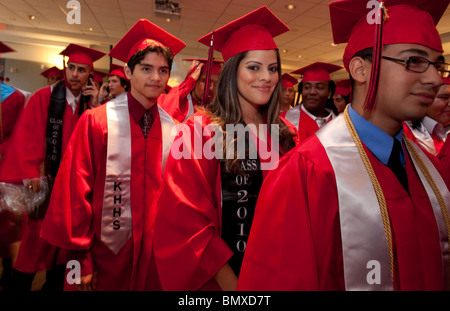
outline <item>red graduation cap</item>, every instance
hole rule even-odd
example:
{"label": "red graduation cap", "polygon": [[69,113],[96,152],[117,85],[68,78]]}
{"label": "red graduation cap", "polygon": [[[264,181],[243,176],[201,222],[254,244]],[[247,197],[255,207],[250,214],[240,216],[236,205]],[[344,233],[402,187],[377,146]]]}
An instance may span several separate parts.
{"label": "red graduation cap", "polygon": [[48,79],[48,78],[53,76],[57,77],[61,79],[63,79],[63,70],[58,68],[55,66],[52,67],[42,72],[41,75]]}
{"label": "red graduation cap", "polygon": [[442,77],[442,84],[450,84],[450,77]]}
{"label": "red graduation cap", "polygon": [[198,41],[208,46],[210,45],[211,39],[214,32],[214,49],[222,53],[223,58],[225,61],[232,56],[245,51],[256,50],[269,50],[278,48],[273,39],[275,37],[289,30],[288,26],[285,24],[265,6],[263,6],[239,18],[200,38]]}
{"label": "red graduation cap", "polygon": [[341,80],[336,82],[336,86],[335,95],[338,95],[347,96],[350,94],[351,90],[351,83],[350,79],[344,79],[346,80]]}
{"label": "red graduation cap", "polygon": [[[222,67],[222,63],[223,65],[224,61],[217,60],[213,60],[212,63],[211,70],[211,74],[219,74]],[[206,73],[206,65],[208,61],[207,59],[183,59],[183,61],[197,61],[204,64],[204,66],[202,66],[202,72],[205,73]]]}
{"label": "red graduation cap", "polygon": [[293,88],[295,84],[299,83],[298,82],[298,79],[294,77],[287,73],[284,73],[282,76],[282,84],[283,88]]}
{"label": "red graduation cap", "polygon": [[186,45],[184,42],[164,30],[146,19],[139,19],[134,26],[132,26],[129,30],[117,43],[109,53],[110,56],[127,63],[131,57],[139,51],[151,46],[169,47],[174,56],[181,51]]}
{"label": "red graduation cap", "polygon": [[[409,43],[413,43],[423,45],[435,50],[442,52],[442,46],[439,34],[435,27],[449,4],[449,0],[385,0],[384,3],[387,9],[387,17],[384,23],[383,40],[382,44]],[[329,4],[334,44],[343,43],[348,42],[344,56],[344,66],[348,69],[348,63],[355,53],[364,49],[374,46],[374,37],[377,24],[367,22],[372,19],[370,14],[372,9],[367,8],[367,2],[358,0],[338,0]]]}
{"label": "red graduation cap", "polygon": [[[422,45],[442,53],[442,44],[436,25],[449,4],[449,0],[387,0],[381,1],[379,6],[367,8],[367,2],[358,0],[337,0],[329,4],[333,36],[335,44],[348,42],[343,58],[344,66],[348,71],[348,64],[355,53],[370,47],[374,48],[372,63],[372,72],[365,103],[365,109],[372,110],[376,101],[379,79],[380,65],[383,45],[402,43],[409,43]],[[377,14],[372,15],[373,11]]]}
{"label": "red graduation cap", "polygon": [[296,70],[291,73],[295,74],[299,74],[303,76],[302,79],[303,82],[318,81],[331,81],[330,73],[334,72],[338,70],[342,69],[342,67],[334,64],[319,62],[314,63]]}
{"label": "red graduation cap", "polygon": [[103,83],[103,78],[107,76],[109,74],[101,71],[99,71],[95,70],[94,73],[94,79],[93,79],[94,81],[99,83]]}
{"label": "red graduation cap", "polygon": [[126,80],[128,80],[124,72],[124,67],[120,65],[115,64],[111,64],[110,67],[110,71],[109,76],[113,76],[114,75],[124,78]]}
{"label": "red graduation cap", "polygon": [[0,54],[4,53],[15,52],[16,52],[16,51],[7,45],[0,41]]}
{"label": "red graduation cap", "polygon": [[103,56],[107,54],[97,50],[74,44],[69,44],[60,54],[68,57],[68,63],[71,62],[82,64],[85,64],[91,67],[91,69],[94,69],[93,63],[97,60],[103,57]]}

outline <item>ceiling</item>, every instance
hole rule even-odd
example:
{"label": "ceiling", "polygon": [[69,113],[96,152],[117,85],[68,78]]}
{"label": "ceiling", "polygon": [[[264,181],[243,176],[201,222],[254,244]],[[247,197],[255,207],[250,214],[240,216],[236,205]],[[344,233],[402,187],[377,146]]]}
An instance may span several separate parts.
{"label": "ceiling", "polygon": [[[51,63],[61,62],[59,54],[68,43],[76,43],[107,52],[128,30],[139,18],[146,18],[185,42],[188,46],[175,58],[205,58],[207,54],[207,47],[197,42],[200,37],[249,12],[263,5],[267,6],[284,22],[289,26],[290,31],[275,38],[282,55],[282,72],[289,72],[317,61],[326,62],[342,65],[342,56],[345,45],[333,46],[328,6],[329,0],[171,0],[178,3],[181,10],[181,18],[167,22],[165,18],[154,16],[154,0],[81,0],[77,1],[61,0],[1,0],[0,5],[0,40],[17,50],[17,53],[9,53],[6,57]],[[443,39],[445,54],[450,53],[450,8],[448,8],[437,27]],[[80,24],[68,24],[66,15],[72,11],[71,3],[80,3]],[[105,57],[99,67],[107,69],[109,62]],[[346,75],[343,69],[333,77]],[[285,7],[289,4],[294,4],[295,8],[290,10]],[[220,59],[220,53],[215,56]],[[35,16],[34,20],[29,18]]]}

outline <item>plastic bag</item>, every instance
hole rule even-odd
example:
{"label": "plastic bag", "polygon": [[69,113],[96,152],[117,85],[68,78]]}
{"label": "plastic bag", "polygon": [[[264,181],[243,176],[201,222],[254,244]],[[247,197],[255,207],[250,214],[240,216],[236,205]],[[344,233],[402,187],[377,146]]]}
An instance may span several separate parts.
{"label": "plastic bag", "polygon": [[37,206],[41,205],[45,200],[49,191],[47,179],[43,177],[40,180],[41,189],[38,193],[34,193],[28,186],[30,182],[28,179],[23,180],[23,185],[12,184],[8,183],[0,182],[0,212],[4,211],[8,211],[20,214],[28,212],[32,210]]}

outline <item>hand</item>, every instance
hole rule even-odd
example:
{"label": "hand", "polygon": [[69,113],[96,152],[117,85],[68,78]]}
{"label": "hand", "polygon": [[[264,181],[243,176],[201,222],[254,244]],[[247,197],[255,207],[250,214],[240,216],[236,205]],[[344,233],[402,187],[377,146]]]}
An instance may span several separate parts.
{"label": "hand", "polygon": [[198,80],[201,74],[201,70],[204,64],[200,62],[194,60],[191,65],[189,69],[189,77],[192,77],[195,81],[199,81]]}
{"label": "hand", "polygon": [[94,272],[94,274],[89,274],[81,277],[81,284],[77,284],[75,285],[77,290],[80,291],[90,291],[95,290],[96,286],[97,276],[97,272]]}
{"label": "hand", "polygon": [[30,178],[28,184],[26,185],[27,189],[35,193],[37,193],[41,191],[41,179],[39,178]]}
{"label": "hand", "polygon": [[96,107],[99,106],[98,99],[99,94],[99,90],[94,82],[92,78],[89,78],[91,85],[87,85],[83,86],[82,91],[83,96],[90,96],[91,98],[90,102],[92,107]]}
{"label": "hand", "polygon": [[103,99],[108,97],[109,95],[109,94],[107,90],[108,87],[108,83],[104,83],[100,88],[99,95],[99,101],[101,101],[100,98]]}

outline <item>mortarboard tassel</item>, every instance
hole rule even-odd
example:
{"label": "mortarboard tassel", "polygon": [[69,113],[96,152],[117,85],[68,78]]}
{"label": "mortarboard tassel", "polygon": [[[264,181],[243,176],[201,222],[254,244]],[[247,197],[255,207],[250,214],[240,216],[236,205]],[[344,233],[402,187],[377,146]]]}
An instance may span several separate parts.
{"label": "mortarboard tassel", "polygon": [[208,105],[208,100],[211,81],[211,74],[213,62],[214,48],[213,50],[214,40],[214,31],[213,31],[211,36],[210,47],[209,45],[208,55],[208,59],[206,65],[206,73],[204,90],[202,100],[202,105],[203,107],[207,105]]}
{"label": "mortarboard tassel", "polygon": [[380,1],[379,7],[377,11],[377,15],[379,18],[376,24],[375,37],[375,41],[373,53],[372,58],[372,71],[369,84],[367,95],[365,100],[364,109],[370,111],[374,109],[377,97],[379,82],[380,67],[383,45],[382,39],[383,33],[383,27],[386,16],[387,18],[386,10],[384,5],[384,1]]}

